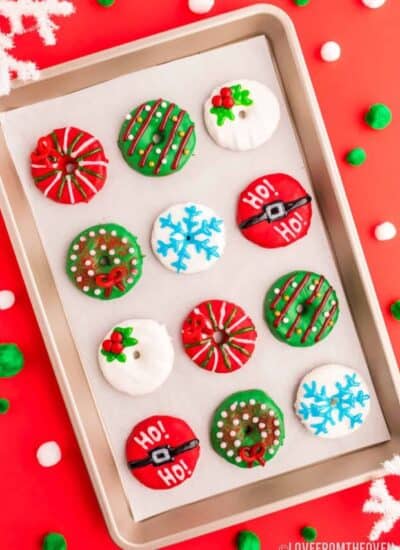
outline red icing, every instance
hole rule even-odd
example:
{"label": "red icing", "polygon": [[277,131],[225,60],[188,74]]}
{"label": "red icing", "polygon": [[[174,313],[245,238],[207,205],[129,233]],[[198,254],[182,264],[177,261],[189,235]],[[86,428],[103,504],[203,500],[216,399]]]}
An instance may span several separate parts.
{"label": "red icing", "polygon": [[[171,451],[189,442],[198,439],[188,424],[179,418],[168,416],[152,416],[142,421],[135,426],[129,436],[126,443],[126,458],[129,466],[129,462],[147,459],[151,450],[168,447]],[[177,454],[169,461],[159,465],[150,464],[129,469],[135,478],[149,488],[162,490],[171,489],[181,484],[193,475],[201,448],[197,444],[192,448]]]}
{"label": "red icing", "polygon": [[182,332],[182,341],[187,354],[199,367],[218,373],[229,373],[242,367],[250,358],[254,350],[257,333],[252,321],[242,308],[232,303],[219,300],[209,300],[198,305],[189,314],[183,323]]}
{"label": "red icing", "polygon": [[115,331],[111,334],[111,338],[112,342],[116,342],[121,343],[123,340],[123,336],[120,332],[116,331]]}
{"label": "red icing", "polygon": [[[286,174],[271,174],[259,178],[248,185],[240,195],[237,208],[237,221],[238,225],[263,212],[263,207],[276,201],[282,201],[286,203],[308,196],[306,191],[297,180]],[[241,229],[244,236],[249,240],[265,248],[274,248],[286,246],[305,236],[308,231],[311,222],[312,210],[311,201],[292,210],[279,220],[269,222],[265,220],[246,228]]]}
{"label": "red icing", "polygon": [[[35,185],[49,198],[57,202],[68,204],[73,204],[83,202],[89,202],[93,197],[104,185],[107,174],[107,167],[104,163],[108,162],[100,142],[87,132],[74,127],[55,129],[51,134],[39,138],[36,148],[30,155],[31,165],[31,173],[35,181]],[[73,150],[69,149],[74,142]]]}
{"label": "red icing", "polygon": [[102,347],[105,351],[110,352],[112,348],[113,343],[112,340],[108,339],[104,341],[103,340]]}

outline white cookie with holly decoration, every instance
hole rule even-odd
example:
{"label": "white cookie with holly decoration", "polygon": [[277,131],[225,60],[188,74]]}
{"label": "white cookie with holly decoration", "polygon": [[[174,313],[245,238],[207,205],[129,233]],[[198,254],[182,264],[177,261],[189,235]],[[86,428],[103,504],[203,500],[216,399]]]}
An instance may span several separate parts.
{"label": "white cookie with holly decoration", "polygon": [[238,79],[224,84],[214,89],[204,106],[204,114],[205,124],[210,135],[219,146],[237,151],[245,151],[259,147],[271,137],[277,128],[280,120],[280,108],[278,100],[272,91],[262,83],[251,80],[242,80]]}
{"label": "white cookie with holly decoration", "polygon": [[99,366],[105,378],[115,389],[133,396],[137,396],[151,393],[164,383],[172,370],[174,359],[174,351],[171,339],[165,326],[153,320],[145,319],[133,319],[115,325],[107,334],[100,345],[98,355]]}

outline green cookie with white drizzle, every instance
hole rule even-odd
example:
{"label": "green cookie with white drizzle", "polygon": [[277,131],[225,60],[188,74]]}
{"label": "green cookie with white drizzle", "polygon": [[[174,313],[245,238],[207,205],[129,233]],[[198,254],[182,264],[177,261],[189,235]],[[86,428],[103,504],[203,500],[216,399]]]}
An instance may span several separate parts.
{"label": "green cookie with white drizzle", "polygon": [[104,300],[108,300],[121,297],[134,287],[140,278],[142,273],[143,256],[136,237],[120,225],[110,223],[90,227],[81,232],[72,242],[67,253],[66,266],[67,275],[77,288],[89,296]]}
{"label": "green cookie with white drizzle", "polygon": [[176,104],[163,99],[146,101],[127,114],[119,134],[118,145],[125,160],[130,167],[147,176],[165,176],[179,171],[188,161],[192,155],[196,144],[195,126],[188,113]]}
{"label": "green cookie with white drizzle", "polygon": [[292,346],[305,347],[314,345],[328,336],[332,330],[338,319],[339,311],[338,299],[335,291],[326,278],[322,275],[306,271],[294,271],[279,278],[267,292],[264,303],[264,317],[273,335],[278,339]]}
{"label": "green cookie with white drizzle", "polygon": [[285,436],[284,419],[283,413],[273,400],[264,391],[257,389],[236,392],[226,398],[219,406],[215,412],[212,423],[211,432],[211,442],[214,449],[220,456],[232,464],[244,468],[250,468],[258,466],[263,466],[276,455],[279,449],[283,444]]}

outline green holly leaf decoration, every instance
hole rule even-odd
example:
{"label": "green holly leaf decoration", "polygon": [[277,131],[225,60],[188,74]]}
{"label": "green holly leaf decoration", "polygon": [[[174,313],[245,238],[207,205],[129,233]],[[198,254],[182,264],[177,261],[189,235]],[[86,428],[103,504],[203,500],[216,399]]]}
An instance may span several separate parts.
{"label": "green holly leaf decoration", "polygon": [[[253,101],[250,97],[250,91],[247,89],[242,89],[241,84],[237,84],[230,87],[231,93],[231,97],[234,103],[234,105],[247,107],[253,104]],[[227,119],[232,121],[236,118],[231,108],[226,107],[222,106],[214,106],[213,104],[209,112],[217,116],[217,125],[222,126]]]}
{"label": "green holly leaf decoration", "polygon": [[[117,327],[111,332],[117,332],[121,334],[123,338],[121,344],[123,347],[123,349],[134,346],[138,344],[138,340],[130,335],[133,333],[133,327]],[[125,353],[115,353],[101,348],[101,354],[105,356],[108,362],[116,360],[121,363],[125,363],[127,359]]]}
{"label": "green holly leaf decoration", "polygon": [[215,107],[213,106],[210,110],[211,113],[216,115],[217,117],[217,125],[221,127],[224,123],[226,118],[227,119],[234,120],[235,118],[234,114],[231,109],[229,109],[222,107]]}
{"label": "green holly leaf decoration", "polygon": [[11,377],[15,375],[20,372],[23,367],[24,363],[24,357],[21,351],[17,345],[13,343],[5,343],[0,345],[0,378],[6,378]]}
{"label": "green holly leaf decoration", "polygon": [[117,360],[120,362],[126,362],[126,356],[124,353],[116,354],[110,351],[107,351],[103,349],[102,348],[101,352],[106,358],[108,362],[113,362],[111,361]]}
{"label": "green holly leaf decoration", "polygon": [[59,533],[53,532],[47,534],[44,538],[42,544],[42,550],[67,550],[67,543],[65,537]]}

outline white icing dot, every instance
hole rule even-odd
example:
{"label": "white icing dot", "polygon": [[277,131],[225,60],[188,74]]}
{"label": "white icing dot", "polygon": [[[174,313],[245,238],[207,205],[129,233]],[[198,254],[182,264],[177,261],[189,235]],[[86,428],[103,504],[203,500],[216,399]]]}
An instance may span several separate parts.
{"label": "white icing dot", "polygon": [[233,437],[237,434],[236,433],[235,430],[231,430],[230,432],[230,436]]}
{"label": "white icing dot", "polygon": [[249,419],[249,415],[248,413],[244,413],[242,416],[243,420],[247,420]]}
{"label": "white icing dot", "polygon": [[88,292],[89,291],[89,287],[87,286],[85,286],[81,289],[85,292]]}
{"label": "white icing dot", "polygon": [[156,117],[160,118],[162,115],[162,114],[159,110],[156,114]]}
{"label": "white icing dot", "polygon": [[315,284],[314,286],[313,284],[309,286],[309,290],[312,291],[316,290],[315,289]]}
{"label": "white icing dot", "polygon": [[150,105],[146,105],[145,108],[146,111],[150,111],[151,110],[151,106]]}
{"label": "white icing dot", "polygon": [[135,249],[132,247],[130,247],[128,251],[131,255],[132,254],[135,252]]}
{"label": "white icing dot", "polygon": [[283,323],[287,324],[289,322],[289,318],[285,317],[283,319]]}
{"label": "white icing dot", "polygon": [[253,417],[252,420],[253,423],[257,424],[259,422],[259,418],[257,417]]}
{"label": "white icing dot", "polygon": [[241,441],[239,440],[235,440],[234,442],[234,446],[236,447],[240,447],[241,445]]}
{"label": "white icing dot", "polygon": [[264,422],[260,422],[259,424],[259,428],[262,429],[263,429],[267,426],[266,425]]}
{"label": "white icing dot", "polygon": [[255,405],[256,401],[254,399],[250,399],[249,401],[250,405]]}
{"label": "white icing dot", "polygon": [[81,236],[80,239],[81,242],[85,242],[86,241],[86,237],[85,236]]}
{"label": "white icing dot", "polygon": [[136,264],[136,258],[134,258],[131,260],[131,264],[134,265]]}
{"label": "white icing dot", "polygon": [[112,230],[111,232],[111,236],[116,236],[117,235],[117,231],[116,230]]}
{"label": "white icing dot", "polygon": [[332,306],[336,305],[336,301],[334,300],[332,300],[331,304]]}
{"label": "white icing dot", "polygon": [[234,451],[232,450],[228,450],[227,452],[227,456],[231,457],[232,456],[234,455]]}
{"label": "white icing dot", "polygon": [[266,431],[262,431],[261,433],[261,437],[264,438],[268,437],[267,436],[267,432]]}
{"label": "white icing dot", "polygon": [[124,237],[121,239],[122,243],[126,244],[128,241],[129,240],[125,237]]}
{"label": "white icing dot", "polygon": [[240,423],[239,419],[235,418],[233,421],[233,425],[238,426]]}
{"label": "white icing dot", "polygon": [[62,456],[60,447],[57,442],[53,441],[49,441],[40,445],[36,453],[36,457],[40,465],[44,467],[50,467],[55,465],[60,462]]}
{"label": "white icing dot", "polygon": [[92,264],[91,260],[85,260],[84,264],[86,265],[84,266],[91,266]]}
{"label": "white icing dot", "polygon": [[273,423],[275,426],[279,426],[280,424],[280,423],[278,419],[275,419]]}
{"label": "white icing dot", "polygon": [[164,109],[167,105],[168,104],[164,101],[162,101],[161,105]]}
{"label": "white icing dot", "polygon": [[0,310],[6,310],[10,308],[14,305],[15,301],[15,296],[13,292],[9,290],[4,290],[0,291]]}
{"label": "white icing dot", "polygon": [[222,417],[225,418],[229,415],[228,414],[226,411],[222,411],[221,414]]}
{"label": "white icing dot", "polygon": [[264,403],[261,404],[261,409],[264,410],[266,410],[266,404]]}
{"label": "white icing dot", "polygon": [[330,315],[330,314],[327,310],[324,314],[324,315],[327,319]]}
{"label": "white icing dot", "polygon": [[76,244],[72,246],[73,250],[79,250],[79,246],[80,245]]}
{"label": "white icing dot", "polygon": [[279,444],[279,440],[275,439],[277,440],[274,440],[273,444],[275,445],[273,446],[278,446]]}
{"label": "white icing dot", "polygon": [[298,286],[298,283],[295,281],[292,282],[292,287],[295,288]]}
{"label": "white icing dot", "polygon": [[156,154],[161,154],[162,151],[161,148],[156,148],[156,151],[155,149]]}
{"label": "white icing dot", "polygon": [[115,255],[115,250],[114,249],[110,249],[109,252],[109,253],[111,256]]}
{"label": "white icing dot", "polygon": [[335,62],[340,58],[341,54],[341,47],[337,42],[333,41],[328,41],[322,45],[320,52],[321,58],[326,62]]}
{"label": "white icing dot", "polygon": [[128,140],[131,141],[134,139],[134,136],[131,134],[128,135]]}
{"label": "white icing dot", "polygon": [[95,271],[91,269],[87,271],[88,275],[88,276],[93,277],[95,275]]}
{"label": "white icing dot", "polygon": [[101,290],[99,289],[95,289],[94,292],[94,294],[98,296],[99,295],[101,294]]}
{"label": "white icing dot", "polygon": [[269,415],[271,416],[275,416],[275,412],[271,409],[270,411],[269,409]]}
{"label": "white icing dot", "polygon": [[317,327],[315,326],[313,326],[311,330],[313,331],[311,332],[316,332],[317,331]]}
{"label": "white icing dot", "polygon": [[119,258],[114,258],[113,262],[115,263],[113,264],[119,265],[121,263],[121,259]]}
{"label": "white icing dot", "polygon": [[103,245],[100,246],[100,249],[104,251],[107,250],[107,246],[103,244]]}
{"label": "white icing dot", "polygon": [[95,236],[95,232],[94,231],[90,231],[89,234],[90,237],[94,237]]}
{"label": "white icing dot", "polygon": [[274,450],[275,449],[271,448],[268,450],[269,454],[274,454]]}
{"label": "white icing dot", "polygon": [[75,266],[73,266],[70,268],[71,272],[76,272],[77,271],[77,267]]}
{"label": "white icing dot", "polygon": [[83,280],[82,276],[78,276],[77,278],[76,276],[76,281],[79,282],[81,282]]}
{"label": "white icing dot", "polygon": [[161,161],[161,163],[165,165],[167,163],[167,159],[163,158]]}
{"label": "white icing dot", "polygon": [[280,430],[275,430],[274,433],[274,435],[279,436],[280,434]]}
{"label": "white icing dot", "polygon": [[133,283],[134,279],[131,277],[130,276],[127,280],[128,285],[129,284]]}
{"label": "white icing dot", "polygon": [[242,457],[238,456],[236,458],[235,456],[235,461],[239,463],[243,460],[240,458]]}
{"label": "white icing dot", "polygon": [[172,150],[177,150],[178,147],[177,144],[173,144],[171,147]]}
{"label": "white icing dot", "polygon": [[216,435],[217,438],[219,439],[223,438],[223,433],[221,432],[217,432]]}
{"label": "white icing dot", "polygon": [[94,256],[96,255],[96,251],[94,250],[90,250],[89,255]]}
{"label": "white icing dot", "polygon": [[196,14],[204,14],[208,12],[213,8],[215,1],[216,0],[189,0],[188,6],[190,10],[191,11]]}
{"label": "white icing dot", "polygon": [[275,287],[274,292],[277,296],[280,292],[280,289],[279,288],[276,288]]}
{"label": "white icing dot", "polygon": [[127,119],[125,120],[131,120],[132,119],[132,115],[129,113],[128,113],[125,118]]}
{"label": "white icing dot", "polygon": [[385,4],[386,0],[362,0],[362,2],[364,6],[372,9],[376,9],[381,7]]}
{"label": "white icing dot", "polygon": [[384,241],[393,239],[396,235],[397,234],[397,230],[394,224],[390,222],[387,221],[377,225],[374,230],[374,234],[376,239],[380,241]]}
{"label": "white icing dot", "polygon": [[99,231],[99,234],[103,235],[106,234],[106,230],[103,228],[102,227]]}
{"label": "white icing dot", "polygon": [[246,406],[246,403],[242,401],[241,403],[240,401],[240,407],[242,407],[242,408]]}
{"label": "white icing dot", "polygon": [[225,449],[227,447],[227,443],[225,442],[221,442],[220,447],[220,448]]}
{"label": "white icing dot", "polygon": [[235,411],[237,407],[237,402],[236,402],[232,404],[231,403],[230,409],[231,411]]}
{"label": "white icing dot", "polygon": [[223,421],[218,421],[217,424],[217,426],[221,428],[221,426],[222,428],[224,424]]}

